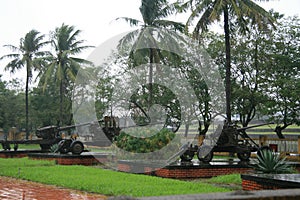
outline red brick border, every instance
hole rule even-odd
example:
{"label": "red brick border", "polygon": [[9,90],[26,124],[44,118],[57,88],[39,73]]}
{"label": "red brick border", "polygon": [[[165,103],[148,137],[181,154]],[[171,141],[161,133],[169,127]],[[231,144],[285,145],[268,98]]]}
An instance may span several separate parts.
{"label": "red brick border", "polygon": [[189,166],[173,165],[167,166],[163,168],[158,168],[160,169],[154,167],[150,164],[133,162],[127,161],[118,161],[118,170],[120,171],[134,173],[140,173],[162,177],[167,178],[184,179],[205,178],[236,173],[249,173],[253,171],[249,166],[245,166],[236,164],[230,165],[211,165],[207,164],[201,165],[193,165]]}

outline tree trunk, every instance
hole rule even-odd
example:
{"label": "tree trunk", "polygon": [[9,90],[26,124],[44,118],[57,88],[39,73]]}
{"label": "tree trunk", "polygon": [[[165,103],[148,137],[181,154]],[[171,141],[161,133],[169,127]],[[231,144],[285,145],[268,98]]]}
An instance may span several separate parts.
{"label": "tree trunk", "polygon": [[230,40],[229,20],[228,9],[227,5],[226,4],[224,7],[224,25],[225,39],[226,57],[226,61],[225,66],[226,70],[225,83],[226,101],[226,110],[227,122],[230,123],[231,123],[231,106],[230,108],[231,100],[231,65]]}
{"label": "tree trunk", "polygon": [[149,93],[148,108],[149,110],[152,104],[153,94],[153,73],[154,57],[154,49],[152,48],[150,48],[150,61],[149,76]]}
{"label": "tree trunk", "polygon": [[29,106],[28,97],[29,87],[30,71],[29,72],[30,67],[28,66],[29,64],[27,63],[27,68],[26,66],[27,70],[26,78],[25,95],[25,122],[26,136],[26,140],[28,140],[29,136],[29,124],[28,126],[29,122]]}
{"label": "tree trunk", "polygon": [[63,80],[61,80],[60,83],[60,115],[59,119],[60,119],[58,126],[62,126],[63,124]]}

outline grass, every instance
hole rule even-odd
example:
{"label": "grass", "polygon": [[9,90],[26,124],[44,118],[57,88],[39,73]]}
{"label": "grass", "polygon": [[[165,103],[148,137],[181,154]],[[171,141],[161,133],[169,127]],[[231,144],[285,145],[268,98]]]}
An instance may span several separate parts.
{"label": "grass", "polygon": [[41,148],[39,144],[19,144],[18,147],[19,151],[20,149],[24,150],[22,149],[31,150],[41,150]]}
{"label": "grass", "polygon": [[239,185],[242,184],[242,180],[240,176],[240,174],[228,174],[230,175],[226,175],[210,178],[212,179],[208,179],[207,183],[212,183],[229,184],[235,184]]}
{"label": "grass", "polygon": [[240,174],[228,174],[230,175],[225,175],[209,178],[211,179],[201,179],[202,182],[211,184],[216,186],[221,187],[227,188],[233,190],[242,190],[242,180]]}
{"label": "grass", "polygon": [[69,166],[55,165],[54,162],[49,161],[31,160],[27,158],[19,158],[17,159],[0,159],[0,176],[7,176],[48,184],[59,186],[67,188],[102,194],[110,196],[117,196],[121,195],[137,197],[148,196],[158,196],[167,195],[186,194],[209,193],[216,192],[226,192],[231,190],[227,188],[218,187],[208,183],[200,182],[192,182],[148,176],[118,172],[101,168],[81,166]]}

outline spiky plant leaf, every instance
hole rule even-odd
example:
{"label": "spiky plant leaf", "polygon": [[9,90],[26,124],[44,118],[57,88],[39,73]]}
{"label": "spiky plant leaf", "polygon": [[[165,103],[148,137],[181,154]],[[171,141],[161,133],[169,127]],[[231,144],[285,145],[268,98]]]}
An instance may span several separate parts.
{"label": "spiky plant leaf", "polygon": [[279,155],[269,150],[262,150],[258,156],[258,157],[253,166],[256,171],[260,173],[268,173],[268,174],[272,173],[276,174],[287,173],[293,173],[294,170],[293,167],[286,162],[286,158],[284,156],[283,158]]}

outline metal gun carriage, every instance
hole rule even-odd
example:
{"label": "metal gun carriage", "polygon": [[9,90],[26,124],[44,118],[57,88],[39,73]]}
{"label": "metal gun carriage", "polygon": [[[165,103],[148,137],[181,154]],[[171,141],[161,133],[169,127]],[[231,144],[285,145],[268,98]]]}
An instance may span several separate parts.
{"label": "metal gun carriage", "polygon": [[[1,145],[4,150],[11,150],[11,144],[16,152],[19,144],[36,144],[40,145],[42,151],[49,152],[53,145],[57,145],[56,151],[65,154],[70,152],[73,154],[80,155],[84,150],[84,145],[81,141],[77,140],[76,136],[72,135],[68,138],[63,137],[62,132],[70,132],[73,128],[84,126],[88,126],[90,130],[97,134],[97,130],[95,131],[95,127],[101,128],[104,133],[109,140],[112,141],[114,136],[118,135],[120,130],[116,122],[115,118],[106,116],[103,120],[100,120],[95,122],[91,122],[61,127],[55,126],[54,125],[38,128],[35,132],[38,139],[30,140],[7,140],[9,139],[0,140]],[[98,123],[102,124],[99,127]]]}
{"label": "metal gun carriage", "polygon": [[260,146],[253,140],[249,136],[246,132],[247,129],[253,128],[270,124],[274,123],[266,123],[262,124],[246,127],[238,128],[235,124],[226,124],[222,127],[219,127],[216,132],[220,131],[222,133],[218,135],[217,140],[214,144],[208,144],[204,142],[200,142],[196,145],[191,144],[185,145],[182,149],[179,154],[182,161],[191,161],[196,153],[198,160],[204,162],[209,162],[212,160],[214,152],[228,152],[233,154],[236,153],[238,158],[242,161],[247,161],[250,157],[252,152],[257,152],[262,149],[269,148],[266,146]]}
{"label": "metal gun carriage", "polygon": [[72,152],[72,154],[80,154],[84,151],[84,146],[82,142],[78,140],[76,140],[76,137],[71,136],[69,139],[63,138],[61,132],[70,130],[76,127],[75,125],[71,126],[61,127],[55,126],[51,125],[53,126],[48,126],[40,128],[36,130],[36,135],[38,139],[30,140],[0,140],[1,145],[4,150],[9,150],[11,149],[11,145],[14,145],[13,149],[17,152],[19,144],[36,144],[40,145],[41,149],[41,150],[46,152],[50,150],[51,146],[55,145],[56,143],[58,146],[58,151],[62,153],[65,153]]}

